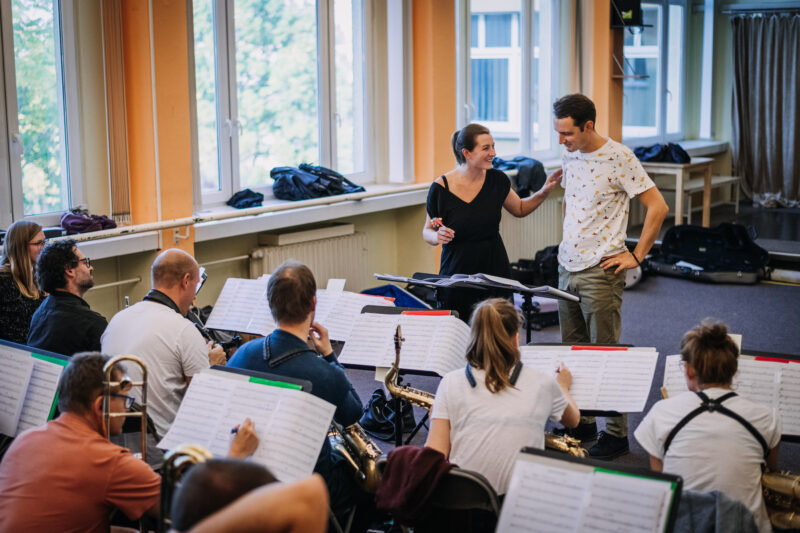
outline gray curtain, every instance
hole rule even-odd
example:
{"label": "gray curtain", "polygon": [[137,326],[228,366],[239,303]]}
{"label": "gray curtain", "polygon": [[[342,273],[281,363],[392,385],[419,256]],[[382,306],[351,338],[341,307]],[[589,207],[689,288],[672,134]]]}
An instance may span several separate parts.
{"label": "gray curtain", "polygon": [[752,197],[755,203],[766,207],[787,206],[800,207],[800,15],[740,15],[732,18],[734,75],[733,96],[732,154],[735,173],[741,176],[745,193]]}

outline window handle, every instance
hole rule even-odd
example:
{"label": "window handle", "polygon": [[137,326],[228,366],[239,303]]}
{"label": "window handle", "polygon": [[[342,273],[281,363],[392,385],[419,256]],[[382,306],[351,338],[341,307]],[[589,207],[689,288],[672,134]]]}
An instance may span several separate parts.
{"label": "window handle", "polygon": [[24,152],[24,144],[20,135],[19,132],[12,134],[11,143],[11,152],[16,156],[21,156]]}
{"label": "window handle", "polygon": [[469,104],[464,104],[464,108],[466,123],[469,123],[471,118],[471,107],[473,107]]}
{"label": "window handle", "polygon": [[237,134],[240,129],[241,125],[240,121],[236,119],[225,119],[224,122],[226,131],[228,137],[233,137]]}

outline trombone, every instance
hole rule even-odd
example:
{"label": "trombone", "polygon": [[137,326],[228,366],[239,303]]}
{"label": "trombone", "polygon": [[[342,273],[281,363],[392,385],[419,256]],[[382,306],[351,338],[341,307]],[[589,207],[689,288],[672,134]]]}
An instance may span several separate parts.
{"label": "trombone", "polygon": [[[103,367],[104,376],[103,417],[106,438],[110,440],[110,419],[115,418],[139,418],[141,426],[141,459],[146,460],[147,417],[146,413],[147,401],[147,367],[140,358],[130,355],[123,355],[112,358]],[[141,400],[138,411],[116,412],[110,412],[110,402],[113,388],[123,389],[129,385],[141,387]],[[113,381],[112,373],[115,366],[123,361],[131,361],[140,367],[142,376],[140,381],[133,381],[127,376],[123,375],[119,381]]]}

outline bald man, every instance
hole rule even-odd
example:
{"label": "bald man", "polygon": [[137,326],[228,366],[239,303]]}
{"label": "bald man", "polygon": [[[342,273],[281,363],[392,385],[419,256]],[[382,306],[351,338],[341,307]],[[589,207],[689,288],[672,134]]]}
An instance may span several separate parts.
{"label": "bald man", "polygon": [[[141,358],[148,368],[148,413],[153,420],[159,435],[164,436],[172,423],[184,394],[193,375],[215,364],[225,364],[225,355],[222,348],[206,342],[192,322],[185,318],[194,298],[199,277],[199,266],[192,256],[179,249],[168,249],[159,254],[151,268],[152,289],[145,297],[143,301],[121,311],[113,317],[101,339],[103,353],[110,355],[130,354]],[[138,378],[138,367],[130,370],[131,377]]]}

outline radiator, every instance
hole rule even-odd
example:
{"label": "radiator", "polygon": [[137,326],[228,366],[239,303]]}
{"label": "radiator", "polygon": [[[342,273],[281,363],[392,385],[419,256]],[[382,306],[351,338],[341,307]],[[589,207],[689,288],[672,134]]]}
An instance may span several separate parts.
{"label": "radiator", "polygon": [[309,241],[300,243],[280,246],[265,246],[252,251],[250,265],[250,277],[254,279],[264,274],[269,274],[282,263],[289,259],[294,259],[308,266],[313,271],[318,288],[324,288],[329,278],[340,278],[347,279],[346,290],[359,291],[364,281],[371,279],[371,273],[367,273],[367,238],[365,234],[356,232],[350,235]]}
{"label": "radiator", "polygon": [[545,200],[534,212],[523,218],[517,218],[504,210],[501,221],[500,230],[510,261],[515,262],[521,259],[532,259],[537,251],[548,246],[560,243],[562,236],[562,209],[561,196],[554,195]]}

